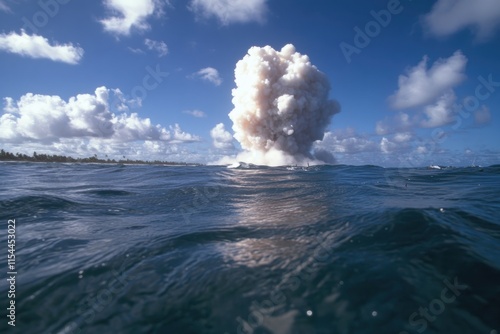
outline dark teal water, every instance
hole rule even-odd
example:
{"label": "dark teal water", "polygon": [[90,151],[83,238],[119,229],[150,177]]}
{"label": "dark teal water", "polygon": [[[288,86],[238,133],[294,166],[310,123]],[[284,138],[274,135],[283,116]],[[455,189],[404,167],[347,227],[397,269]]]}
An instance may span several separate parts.
{"label": "dark teal water", "polygon": [[[500,167],[400,170],[368,166],[360,167],[262,168],[231,169],[215,167],[120,166],[2,163],[0,167],[0,249],[1,267],[0,300],[2,312],[0,333],[221,333],[473,333],[496,334],[500,332]],[[7,325],[7,221],[16,219],[16,328]]]}

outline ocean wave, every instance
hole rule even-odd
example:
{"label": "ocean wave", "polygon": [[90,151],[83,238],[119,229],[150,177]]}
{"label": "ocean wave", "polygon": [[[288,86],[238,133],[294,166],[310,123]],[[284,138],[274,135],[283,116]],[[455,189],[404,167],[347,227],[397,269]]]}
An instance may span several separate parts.
{"label": "ocean wave", "polygon": [[[373,166],[315,166],[305,170],[290,170],[285,167],[236,169],[220,167],[106,166],[67,165],[56,167],[25,164],[18,170],[0,163],[0,171],[8,185],[0,189],[1,219],[16,219],[19,262],[18,331],[25,333],[90,333],[114,331],[120,333],[235,333],[240,328],[250,329],[255,333],[342,333],[417,332],[421,328],[409,319],[426,320],[426,333],[489,333],[500,325],[497,319],[500,302],[500,242],[498,166],[481,168],[419,169],[386,169]],[[438,307],[443,289],[456,282],[461,293],[430,321],[419,315],[420,308]]]}

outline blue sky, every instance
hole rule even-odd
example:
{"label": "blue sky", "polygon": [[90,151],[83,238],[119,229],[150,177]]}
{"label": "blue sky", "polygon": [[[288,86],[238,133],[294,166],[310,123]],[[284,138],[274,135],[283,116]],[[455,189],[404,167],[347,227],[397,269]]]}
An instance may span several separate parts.
{"label": "blue sky", "polygon": [[328,77],[332,87],[329,97],[338,100],[343,110],[334,116],[323,141],[314,145],[331,152],[339,163],[402,166],[494,164],[500,161],[500,121],[497,117],[500,103],[500,2],[491,0],[381,1],[206,0],[172,1],[150,0],[94,0],[90,1],[62,0],[0,0],[0,95],[3,105],[0,121],[0,146],[8,150],[27,153],[40,152],[78,156],[90,155],[197,162],[205,163],[238,153],[241,149],[232,136],[232,123],[227,114],[233,109],[232,98],[235,65],[251,47],[269,45],[278,50],[290,42]]}

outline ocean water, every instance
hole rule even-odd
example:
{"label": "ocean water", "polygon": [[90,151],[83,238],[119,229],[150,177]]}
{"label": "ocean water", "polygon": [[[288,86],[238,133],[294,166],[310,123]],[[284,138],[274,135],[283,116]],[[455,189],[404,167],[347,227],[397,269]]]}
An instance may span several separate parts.
{"label": "ocean water", "polygon": [[[438,169],[388,169],[372,166],[327,166],[303,168],[269,168],[250,166],[246,168],[60,164],[0,163],[0,257],[2,262],[0,275],[1,333],[340,333],[500,333],[500,166]],[[8,221],[16,219],[16,243],[15,328],[8,324],[9,288],[7,283]]]}

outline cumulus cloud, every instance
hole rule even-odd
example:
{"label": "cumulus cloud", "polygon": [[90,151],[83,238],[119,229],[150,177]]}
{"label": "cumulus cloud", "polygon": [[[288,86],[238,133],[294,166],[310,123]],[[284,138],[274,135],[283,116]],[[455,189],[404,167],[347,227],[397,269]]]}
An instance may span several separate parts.
{"label": "cumulus cloud", "polygon": [[353,154],[367,152],[373,152],[378,151],[377,143],[362,135],[357,134],[354,129],[350,128],[343,130],[338,130],[334,132],[326,132],[323,140],[315,143],[315,148],[319,148],[330,151],[334,153]]}
{"label": "cumulus cloud", "polygon": [[212,137],[214,147],[218,149],[226,150],[230,150],[234,149],[233,140],[233,136],[228,131],[227,132],[223,123],[219,123],[210,131],[211,139]]}
{"label": "cumulus cloud", "polygon": [[145,39],[145,44],[148,49],[157,53],[159,57],[163,57],[167,55],[168,53],[168,48],[165,42],[161,41],[156,41],[149,39]]}
{"label": "cumulus cloud", "polygon": [[424,112],[426,119],[422,120],[421,126],[425,128],[432,128],[447,125],[455,121],[454,105],[456,100],[456,97],[453,91],[449,91],[440,97],[435,104],[430,105],[425,107]]}
{"label": "cumulus cloud", "polygon": [[162,11],[162,3],[157,0],[137,0],[133,1],[127,0],[104,0],[104,4],[111,13],[111,16],[99,21],[103,26],[105,31],[120,36],[127,36],[131,34],[132,30],[143,31],[150,29],[147,19],[154,14]]}
{"label": "cumulus cloud", "polygon": [[221,85],[222,81],[222,77],[221,79],[219,72],[216,69],[211,67],[206,67],[208,68],[204,68],[197,72],[193,74],[193,76],[201,78],[201,79],[212,83],[217,86]]}
{"label": "cumulus cloud", "polygon": [[391,142],[390,140],[385,137],[383,137],[380,142],[380,149],[382,153],[387,154],[393,152],[396,148],[397,147],[396,143]]}
{"label": "cumulus cloud", "polygon": [[430,69],[427,68],[428,58],[427,56],[416,66],[408,70],[406,75],[401,75],[398,80],[399,88],[389,99],[392,106],[397,109],[402,109],[421,106],[431,103],[437,98],[441,96],[464,80],[465,76],[464,72],[467,63],[467,59],[460,51],[456,51],[452,56],[446,59],[441,59],[435,62]]}
{"label": "cumulus cloud", "polygon": [[176,123],[174,126],[169,126],[170,130],[169,132],[171,136],[167,136],[167,141],[171,142],[172,143],[184,143],[197,142],[201,140],[198,136],[187,133],[182,130],[179,124]]}
{"label": "cumulus cloud", "polygon": [[191,0],[189,7],[198,17],[212,18],[213,17],[219,20],[220,24],[227,25],[234,23],[263,22],[267,12],[267,0]]}
{"label": "cumulus cloud", "polygon": [[28,93],[24,95],[17,101],[11,98],[5,98],[4,114],[0,118],[0,141],[15,143],[30,142],[37,142],[49,144],[58,142],[62,139],[94,138],[107,139],[119,142],[144,141],[162,141],[172,143],[190,142],[199,141],[198,137],[182,131],[178,124],[165,128],[159,125],[153,125],[149,118],[141,118],[137,113],[125,114],[127,113],[115,114],[110,109],[111,95],[118,95],[119,100],[123,94],[118,90],[112,90],[105,87],[98,87],[93,94],[80,94],[65,101],[61,97]]}
{"label": "cumulus cloud", "polygon": [[[353,128],[347,128],[326,132],[323,140],[315,142],[314,147],[315,151],[319,149],[330,153],[335,156],[338,162],[348,164],[370,164],[388,166],[394,166],[398,164],[398,161],[417,156],[421,158],[423,154],[427,153],[426,148],[426,141],[422,146],[422,140],[415,137],[414,133],[410,132],[398,132],[383,136],[378,136],[362,134],[357,133]],[[433,142],[432,153],[437,153],[439,145]]]}
{"label": "cumulus cloud", "polygon": [[428,14],[424,16],[423,21],[424,24],[431,34],[438,37],[448,36],[458,32],[466,28],[471,28],[475,33],[478,39],[483,40],[491,37],[500,24],[500,2],[496,0],[478,0],[474,1],[466,0],[439,0]]}
{"label": "cumulus cloud", "polygon": [[189,115],[190,115],[197,118],[202,118],[206,117],[206,113],[200,110],[186,110],[182,112]]}
{"label": "cumulus cloud", "polygon": [[43,58],[58,62],[62,62],[70,64],[78,64],[83,57],[84,51],[81,47],[75,46],[71,43],[66,44],[50,43],[47,38],[37,35],[28,35],[22,29],[21,33],[11,32],[8,35],[4,33],[0,34],[0,50],[11,53],[31,58]]}
{"label": "cumulus cloud", "polygon": [[[457,98],[453,89],[465,79],[465,67],[467,63],[467,59],[460,51],[456,51],[451,57],[444,59],[439,59],[428,69],[428,59],[425,55],[423,60],[416,66],[408,70],[406,74],[399,77],[399,89],[388,99],[392,106],[397,109],[418,108],[415,114],[411,115],[406,112],[400,112],[392,118],[377,122],[375,130],[377,134],[383,136],[396,133],[411,132],[417,128],[435,128],[451,124],[456,120]],[[386,151],[390,150],[390,145],[385,142]]]}
{"label": "cumulus cloud", "polygon": [[404,112],[400,112],[391,119],[386,119],[382,121],[378,121],[376,124],[376,134],[381,135],[385,135],[394,133],[399,132],[406,132],[410,130],[415,124],[415,120],[411,118],[409,114]]}
{"label": "cumulus cloud", "polygon": [[311,64],[308,56],[298,53],[293,45],[289,44],[278,51],[269,46],[250,48],[247,55],[237,63],[235,71],[235,82],[237,87],[232,91],[234,108],[228,115],[233,122],[234,137],[238,140],[245,151],[238,158],[239,160],[263,165],[285,165],[309,162],[317,162],[311,152],[314,141],[323,140],[325,129],[329,124],[332,116],[340,111],[340,106],[335,100],[329,100],[330,84],[326,76]]}
{"label": "cumulus cloud", "polygon": [[408,132],[405,132],[401,133],[396,133],[394,136],[394,141],[398,143],[405,143],[410,141],[413,137],[412,133]]}

